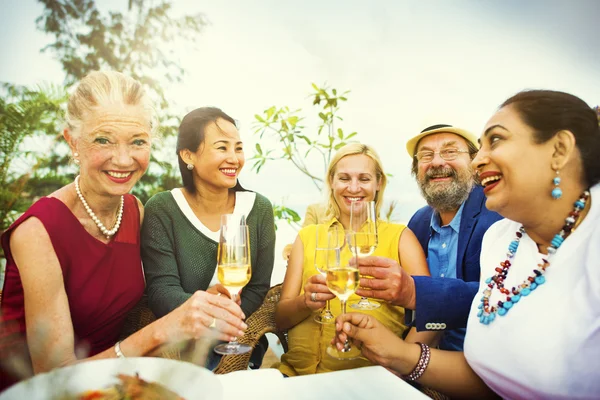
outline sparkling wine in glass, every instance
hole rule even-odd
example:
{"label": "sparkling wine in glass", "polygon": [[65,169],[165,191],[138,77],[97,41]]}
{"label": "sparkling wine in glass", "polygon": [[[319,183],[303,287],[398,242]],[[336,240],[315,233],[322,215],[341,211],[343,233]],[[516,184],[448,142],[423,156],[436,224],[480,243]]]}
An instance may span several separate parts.
{"label": "sparkling wine in glass", "polygon": [[[240,291],[250,281],[251,275],[249,232],[248,227],[245,222],[245,216],[226,214],[221,216],[220,236],[217,259],[217,274],[219,282],[228,290],[231,295],[232,300],[236,301]],[[237,338],[234,338],[231,342],[218,345],[214,349],[215,352],[222,355],[247,353],[252,350],[251,346],[237,342]]]}
{"label": "sparkling wine in glass", "polygon": [[[349,297],[354,293],[358,286],[359,282],[359,272],[357,266],[346,266],[342,267],[328,268],[326,282],[328,287],[332,293],[334,293],[341,303],[342,315],[346,313],[346,303]],[[361,356],[361,352],[357,347],[352,347],[347,339],[342,350],[338,350],[334,345],[330,345],[327,349],[327,353],[333,357],[342,360],[348,360],[357,358]]]}
{"label": "sparkling wine in glass", "polygon": [[[377,221],[375,202],[371,201],[366,202],[362,201],[351,202],[351,211],[349,228],[347,234],[347,239],[348,245],[353,255],[358,258],[371,255],[376,249],[378,244]],[[379,303],[372,301],[365,297],[361,297],[360,301],[350,305],[350,307],[360,310],[372,310],[381,307]]]}
{"label": "sparkling wine in glass", "polygon": [[[337,224],[330,227],[323,225],[318,225],[316,231],[316,242],[314,264],[315,267],[325,278],[329,269],[340,266],[340,253],[344,238],[343,232],[339,232]],[[325,324],[334,324],[335,318],[330,309],[330,304],[327,300],[326,306],[319,314],[314,317],[315,322]]]}

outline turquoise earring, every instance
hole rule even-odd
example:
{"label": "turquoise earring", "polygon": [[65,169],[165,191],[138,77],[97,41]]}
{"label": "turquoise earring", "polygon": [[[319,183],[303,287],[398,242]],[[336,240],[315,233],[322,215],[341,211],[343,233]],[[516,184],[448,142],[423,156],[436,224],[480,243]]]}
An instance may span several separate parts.
{"label": "turquoise earring", "polygon": [[559,187],[561,180],[559,176],[559,171],[557,168],[556,173],[556,177],[553,178],[554,189],[552,190],[551,195],[553,199],[559,199],[561,198],[563,193],[561,188]]}

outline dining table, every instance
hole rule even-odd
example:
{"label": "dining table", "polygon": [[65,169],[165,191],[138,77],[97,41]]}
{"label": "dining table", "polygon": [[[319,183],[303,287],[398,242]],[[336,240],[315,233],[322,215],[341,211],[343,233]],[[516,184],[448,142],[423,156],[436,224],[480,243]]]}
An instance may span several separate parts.
{"label": "dining table", "polygon": [[284,377],[279,370],[271,368],[237,371],[224,374],[215,374],[207,369],[187,362],[161,358],[145,357],[132,357],[94,360],[75,364],[36,375],[13,386],[0,394],[0,400],[13,400],[34,399],[49,400],[77,398],[84,392],[105,389],[113,386],[119,382],[119,373],[131,376],[137,375],[145,381],[161,384],[186,400],[234,400],[247,399],[270,400],[312,400],[317,399],[340,400],[363,399],[391,400],[408,399],[429,399],[425,395],[383,367],[374,366],[294,377]]}
{"label": "dining table", "polygon": [[222,375],[216,375],[223,388],[223,400],[238,400],[242,398],[258,399],[301,400],[328,399],[333,400],[366,399],[388,400],[413,399],[430,399],[424,394],[380,365],[360,368],[310,375],[286,378],[276,369],[265,369],[238,371]]}

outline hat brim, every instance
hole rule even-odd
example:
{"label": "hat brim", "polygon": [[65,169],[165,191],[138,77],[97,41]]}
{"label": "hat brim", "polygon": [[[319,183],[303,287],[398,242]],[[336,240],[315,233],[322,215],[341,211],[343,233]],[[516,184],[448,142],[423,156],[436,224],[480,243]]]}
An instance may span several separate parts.
{"label": "hat brim", "polygon": [[465,130],[459,128],[453,127],[443,127],[439,128],[430,130],[423,132],[409,140],[406,145],[406,148],[410,157],[414,157],[416,148],[420,140],[425,137],[433,134],[442,133],[450,133],[455,134],[462,137],[466,140],[471,143],[476,147],[479,148],[478,139],[475,135]]}

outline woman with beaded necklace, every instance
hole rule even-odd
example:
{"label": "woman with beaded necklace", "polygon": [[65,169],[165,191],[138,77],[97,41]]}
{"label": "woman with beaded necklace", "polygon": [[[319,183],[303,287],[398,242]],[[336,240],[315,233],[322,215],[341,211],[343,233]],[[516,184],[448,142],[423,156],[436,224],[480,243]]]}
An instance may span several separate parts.
{"label": "woman with beaded necklace", "polygon": [[518,93],[504,102],[497,113],[489,120],[481,137],[481,149],[471,165],[477,170],[487,198],[486,208],[496,211],[506,218],[493,225],[484,236],[481,254],[481,280],[479,293],[474,299],[468,323],[464,354],[432,350],[425,345],[408,344],[398,339],[368,315],[350,314],[337,320],[337,344],[339,348],[348,336],[361,343],[364,356],[411,381],[415,381],[454,397],[481,397],[499,395],[504,398],[585,399],[597,398],[600,391],[600,270],[600,132],[597,113],[579,98],[563,92],[535,90]]}
{"label": "woman with beaded necklace", "polygon": [[[37,373],[77,362],[86,357],[93,359],[144,355],[164,343],[194,338],[209,334],[224,340],[240,335],[245,328],[241,308],[229,299],[204,292],[197,292],[179,308],[120,342],[118,340],[128,312],[143,295],[145,284],[140,255],[140,227],[143,216],[143,207],[136,198],[128,193],[145,172],[149,164],[151,135],[156,126],[154,112],[140,83],[120,73],[107,71],[91,73],[81,81],[69,99],[64,136],[71,149],[74,162],[81,169],[74,182],[39,200],[2,235],[2,244],[7,260],[6,273],[1,305],[2,321],[0,332],[0,390],[32,372]],[[15,368],[30,361],[30,365],[15,376]],[[23,343],[22,334],[26,339],[26,346],[16,346]],[[211,329],[218,316],[217,329]]]}

